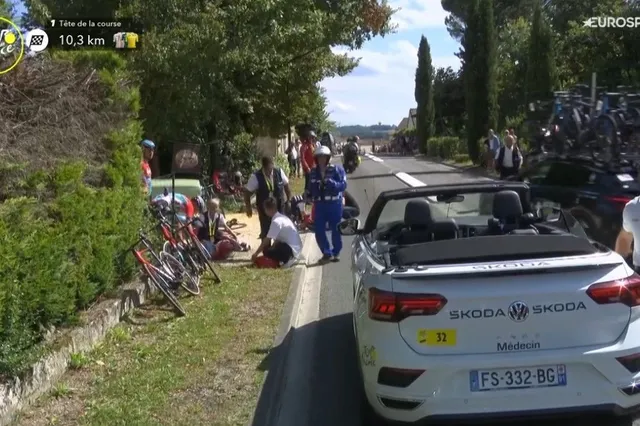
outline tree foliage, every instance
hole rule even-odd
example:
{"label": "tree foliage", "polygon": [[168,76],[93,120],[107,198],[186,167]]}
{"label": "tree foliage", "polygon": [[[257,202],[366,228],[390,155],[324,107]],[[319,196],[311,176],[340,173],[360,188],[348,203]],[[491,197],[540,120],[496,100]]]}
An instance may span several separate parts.
{"label": "tree foliage", "polygon": [[435,131],[434,126],[435,113],[434,108],[434,93],[433,89],[434,69],[432,63],[430,48],[427,38],[422,35],[418,50],[418,63],[415,76],[415,99],[417,103],[416,122],[416,132],[418,145],[422,153],[426,153],[428,139],[432,137]]}
{"label": "tree foliage", "polygon": [[[585,19],[595,16],[618,16],[623,17],[640,16],[640,2],[621,0],[587,0],[583,2],[569,2],[562,0],[494,0],[494,30],[496,34],[496,64],[498,111],[497,127],[513,126],[521,122],[527,113],[527,97],[547,99],[553,89],[569,89],[576,84],[590,84],[592,72],[597,73],[598,85],[614,90],[619,85],[640,87],[640,32],[624,28],[590,28],[583,25]],[[475,1],[463,0],[441,0],[444,9],[452,14],[445,20],[450,34],[463,44],[459,55],[463,63],[462,73],[458,75],[456,85],[465,87],[466,118],[464,127],[453,124],[446,127],[436,124],[437,135],[464,135],[470,146],[477,146],[476,136],[481,134],[473,105],[478,105],[477,94],[474,88],[478,87],[477,70],[482,64],[472,65],[472,52],[482,40],[482,30],[474,19]],[[456,103],[457,95],[435,89],[435,110],[444,117],[451,117],[448,106]],[[437,116],[436,123],[444,122]],[[481,115],[483,107],[477,107]]]}
{"label": "tree foliage", "polygon": [[553,48],[552,42],[553,38],[550,28],[543,13],[540,4],[534,10],[529,41],[529,47],[528,64],[526,76],[526,95],[528,99],[537,99],[548,98],[553,90],[555,85],[555,72]]}
{"label": "tree foliage", "polygon": [[27,0],[28,7],[40,22],[50,16],[115,16],[135,18],[144,25],[144,49],[131,56],[130,67],[140,82],[143,108],[141,112],[147,136],[159,142],[161,152],[165,142],[174,141],[214,144],[214,151],[221,151],[219,141],[231,141],[235,135],[247,132],[257,135],[282,135],[299,120],[326,122],[325,98],[317,83],[327,77],[345,75],[357,66],[357,60],[331,52],[334,46],[357,48],[374,36],[387,34],[391,29],[390,20],[393,11],[384,0],[354,0],[318,2],[314,0],[273,1],[269,0],[136,0],[129,2],[110,0],[97,4],[90,0]]}

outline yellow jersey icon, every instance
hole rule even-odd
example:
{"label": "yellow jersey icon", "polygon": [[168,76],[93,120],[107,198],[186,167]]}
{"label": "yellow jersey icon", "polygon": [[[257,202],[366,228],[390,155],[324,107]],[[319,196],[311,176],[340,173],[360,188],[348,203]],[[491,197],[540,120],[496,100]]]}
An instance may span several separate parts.
{"label": "yellow jersey icon", "polygon": [[136,47],[137,42],[139,41],[139,37],[137,33],[134,33],[130,32],[126,34],[127,49],[135,49]]}

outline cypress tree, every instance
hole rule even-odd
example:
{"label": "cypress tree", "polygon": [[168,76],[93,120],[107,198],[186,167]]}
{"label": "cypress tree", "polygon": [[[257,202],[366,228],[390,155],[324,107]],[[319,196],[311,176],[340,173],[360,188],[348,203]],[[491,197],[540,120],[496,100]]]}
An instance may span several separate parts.
{"label": "cypress tree", "polygon": [[540,3],[536,2],[534,10],[530,35],[526,80],[525,86],[527,102],[540,99],[546,99],[553,90],[555,85],[555,65],[553,59],[553,46],[551,29],[543,14],[542,8]]}
{"label": "cypress tree", "polygon": [[435,115],[433,85],[434,72],[429,44],[426,37],[422,36],[420,42],[418,52],[418,64],[415,76],[415,91],[414,95],[417,103],[416,130],[416,135],[420,152],[427,155],[427,142],[434,134],[434,127]]}
{"label": "cypress tree", "polygon": [[479,161],[480,151],[478,141],[486,135],[489,129],[497,126],[498,113],[497,92],[497,59],[495,25],[493,9],[493,0],[474,0],[470,5],[468,21],[463,40],[464,55],[463,76],[465,84],[465,90],[467,110],[467,143],[469,155],[474,162]]}
{"label": "cypress tree", "polygon": [[479,155],[477,144],[479,130],[477,128],[478,118],[476,113],[477,93],[477,67],[478,45],[479,40],[478,35],[478,16],[479,0],[470,0],[468,6],[466,25],[462,40],[462,76],[464,87],[465,98],[467,149],[470,157],[476,163]]}

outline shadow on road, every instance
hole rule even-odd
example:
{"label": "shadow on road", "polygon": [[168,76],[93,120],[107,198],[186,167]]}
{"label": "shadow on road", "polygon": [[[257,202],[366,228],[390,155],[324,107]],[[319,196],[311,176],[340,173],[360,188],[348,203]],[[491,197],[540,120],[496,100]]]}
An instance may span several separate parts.
{"label": "shadow on road", "polygon": [[[310,385],[299,392],[311,392],[311,406],[305,417],[299,419],[299,426],[372,426],[363,423],[362,415],[364,398],[358,370],[356,349],[352,323],[352,313],[325,318],[298,329],[291,328],[281,344],[269,351],[258,369],[270,371],[261,393],[252,426],[278,426],[276,412],[281,404],[283,370],[290,345],[293,338],[304,342],[310,335],[315,339],[314,354],[308,361],[311,365],[312,372],[305,382]],[[441,422],[428,422],[429,426],[444,425],[465,425],[482,424],[514,426],[599,426],[631,426],[640,424],[629,417],[616,418],[611,416],[581,414],[573,416],[512,420],[488,419],[484,420]]]}

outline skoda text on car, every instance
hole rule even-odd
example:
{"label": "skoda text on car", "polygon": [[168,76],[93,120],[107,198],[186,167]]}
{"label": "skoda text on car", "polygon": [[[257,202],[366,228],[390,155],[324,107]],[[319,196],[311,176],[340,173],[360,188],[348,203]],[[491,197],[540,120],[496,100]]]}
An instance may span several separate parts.
{"label": "skoda text on car", "polygon": [[578,222],[569,214],[555,209],[546,217],[538,217],[531,211],[528,185],[519,182],[479,183],[401,189],[380,193],[364,224],[353,218],[340,224],[344,235],[355,235],[352,252],[354,329],[365,394],[373,416],[395,421],[412,422],[424,419],[440,420],[485,417],[514,417],[561,412],[603,411],[619,414],[634,410],[640,403],[640,280],[617,253],[587,238]]}

